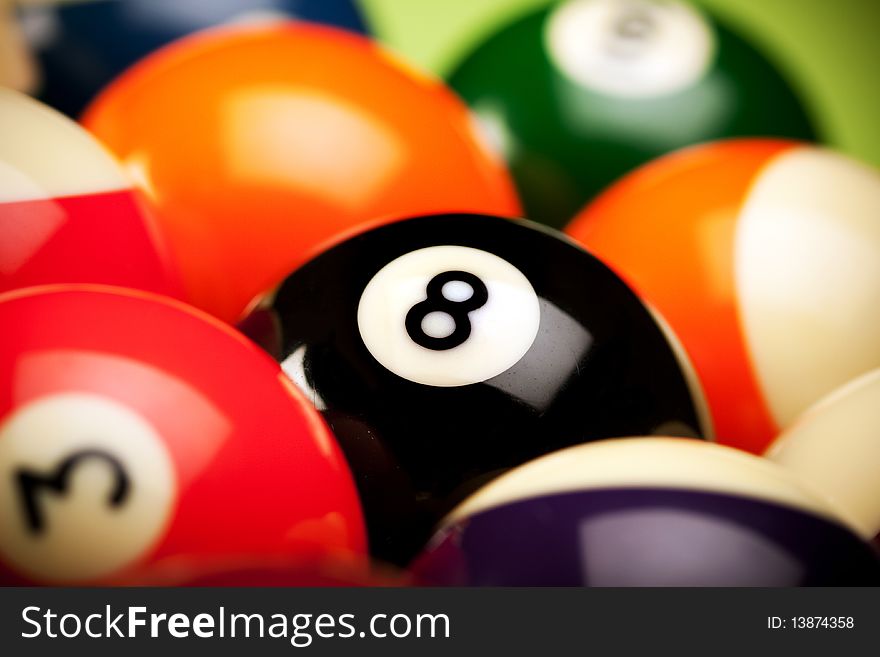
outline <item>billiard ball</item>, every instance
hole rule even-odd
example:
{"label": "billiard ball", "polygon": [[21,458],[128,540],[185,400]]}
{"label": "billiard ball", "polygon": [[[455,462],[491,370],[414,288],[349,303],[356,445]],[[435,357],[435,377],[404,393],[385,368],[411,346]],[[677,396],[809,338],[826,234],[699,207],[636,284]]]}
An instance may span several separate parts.
{"label": "billiard ball", "polygon": [[156,234],[153,220],[142,198],[112,156],[81,128],[53,110],[15,91],[0,88],[0,292],[35,285],[50,283],[104,283],[136,288],[176,296],[183,294],[180,277],[171,260],[167,246]]}
{"label": "billiard ball", "polygon": [[71,116],[77,116],[91,99],[113,79],[139,60],[163,46],[192,33],[221,25],[300,19],[328,24],[360,32],[367,29],[360,11],[352,0],[24,0],[20,16],[30,47],[36,54],[42,75],[40,99]]}
{"label": "billiard ball", "polygon": [[504,470],[560,447],[605,437],[649,433],[707,435],[710,430],[703,418],[699,387],[674,339],[628,287],[598,260],[547,228],[491,216],[433,215],[381,225],[340,242],[299,268],[280,286],[268,310],[280,328],[281,367],[325,415],[349,460],[364,504],[373,555],[401,565],[421,547],[433,526],[461,497]]}
{"label": "billiard ball", "polygon": [[350,472],[326,424],[265,353],[226,325],[181,303],[156,295],[101,286],[59,286],[34,287],[0,295],[0,322],[5,328],[0,350],[0,582],[5,584],[102,585],[180,560],[197,561],[255,555],[265,558],[310,559],[337,554],[361,554],[365,549],[363,518]]}
{"label": "billiard ball", "polygon": [[93,105],[83,122],[153,189],[160,221],[183,268],[189,301],[227,321],[237,321],[255,296],[274,286],[324,242],[378,218],[431,212],[471,211],[518,215],[519,209],[512,184],[501,162],[482,145],[467,108],[440,84],[402,65],[367,39],[341,31],[305,24],[252,28],[192,37],[151,56],[119,78]]}
{"label": "billiard ball", "polygon": [[413,564],[417,582],[435,584],[485,586],[758,586],[877,585],[880,580],[880,560],[877,553],[839,520],[835,513],[794,476],[765,459],[731,448],[689,439],[635,438],[605,441],[572,447],[526,464],[493,481],[454,510],[425,553]]}
{"label": "billiard ball", "polygon": [[816,133],[797,93],[772,63],[744,39],[687,3],[670,0],[571,0],[536,11],[499,30],[463,59],[448,80],[482,119],[505,154],[530,219],[561,227],[598,191],[638,165],[686,145],[733,136],[776,136],[812,140]]}
{"label": "billiard ball", "polygon": [[834,391],[809,409],[768,448],[767,456],[800,476],[818,491],[822,492],[864,537],[873,538],[880,533],[880,426],[880,369],[866,374]]}
{"label": "billiard ball", "polygon": [[876,170],[830,151],[794,142],[756,139],[724,141],[685,149],[649,164],[618,182],[592,203],[565,230],[616,271],[668,321],[690,355],[706,391],[719,441],[759,453],[811,403],[854,377],[880,366],[880,345],[874,329],[880,319],[880,176]]}

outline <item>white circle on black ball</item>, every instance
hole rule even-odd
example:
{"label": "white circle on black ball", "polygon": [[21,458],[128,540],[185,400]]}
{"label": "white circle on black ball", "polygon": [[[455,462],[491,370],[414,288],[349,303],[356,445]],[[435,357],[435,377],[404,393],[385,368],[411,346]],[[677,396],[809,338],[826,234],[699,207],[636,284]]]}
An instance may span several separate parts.
{"label": "white circle on black ball", "polygon": [[540,323],[540,309],[537,293],[522,272],[504,259],[486,251],[462,246],[443,245],[421,249],[405,254],[386,265],[370,280],[361,297],[358,308],[358,327],[365,346],[381,365],[400,377],[416,383],[441,387],[463,386],[484,381],[504,372],[518,362],[533,345]]}
{"label": "white circle on black ball", "polygon": [[103,396],[81,393],[64,393],[46,396],[19,408],[0,425],[0,558],[11,568],[36,581],[55,583],[83,582],[113,574],[145,556],[165,532],[177,495],[176,477],[171,455],[154,427],[132,409]]}
{"label": "white circle on black ball", "polygon": [[559,7],[550,17],[545,27],[545,43],[552,60],[562,73],[577,83],[600,93],[631,98],[662,96],[679,91],[693,84],[703,76],[713,60],[715,41],[711,28],[699,13],[685,4],[673,1],[639,0],[573,0]]}

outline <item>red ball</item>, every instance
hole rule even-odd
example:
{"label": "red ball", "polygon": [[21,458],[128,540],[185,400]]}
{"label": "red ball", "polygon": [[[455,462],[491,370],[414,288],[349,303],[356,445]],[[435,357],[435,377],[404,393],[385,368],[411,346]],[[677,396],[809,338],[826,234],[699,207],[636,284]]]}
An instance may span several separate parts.
{"label": "red ball", "polygon": [[99,143],[75,123],[53,110],[16,92],[0,89],[0,292],[49,283],[103,283],[140,289],[181,297],[183,285],[143,198],[133,188],[121,167]]}
{"label": "red ball", "polygon": [[183,304],[150,294],[96,286],[52,286],[0,295],[0,323],[6,328],[0,350],[0,581],[22,583],[103,584],[170,559],[198,560],[254,555],[266,558],[310,559],[337,554],[363,554],[366,547],[363,520],[350,471],[327,426],[309,403],[296,392],[276,364],[236,331]]}

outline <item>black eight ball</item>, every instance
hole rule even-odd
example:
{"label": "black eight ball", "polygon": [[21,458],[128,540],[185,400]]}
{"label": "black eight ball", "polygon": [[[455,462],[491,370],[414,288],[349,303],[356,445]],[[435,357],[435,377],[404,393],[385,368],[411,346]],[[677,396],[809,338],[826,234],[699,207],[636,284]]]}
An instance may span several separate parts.
{"label": "black eight ball", "polygon": [[458,502],[483,483],[510,468],[562,447],[614,436],[663,435],[706,436],[700,395],[680,354],[654,316],[620,278],[597,259],[552,230],[527,222],[477,215],[440,215],[415,218],[376,227],[339,243],[298,269],[281,285],[270,308],[280,332],[274,340],[284,370],[326,416],[348,458],[362,497],[374,556],[403,565],[423,546],[433,526]]}

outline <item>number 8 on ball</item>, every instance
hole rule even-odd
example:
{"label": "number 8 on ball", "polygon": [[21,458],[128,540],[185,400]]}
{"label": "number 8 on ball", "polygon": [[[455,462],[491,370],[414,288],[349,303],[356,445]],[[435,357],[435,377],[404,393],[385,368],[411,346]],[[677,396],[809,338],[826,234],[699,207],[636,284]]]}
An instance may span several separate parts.
{"label": "number 8 on ball", "polygon": [[702,436],[710,434],[699,391],[682,351],[630,289],[597,259],[553,231],[525,222],[477,215],[440,215],[410,219],[368,230],[334,246],[293,273],[279,288],[270,311],[277,315],[283,369],[323,411],[352,466],[365,507],[373,554],[403,564],[422,546],[434,524],[471,490],[511,467],[558,448],[604,437],[655,434]]}

